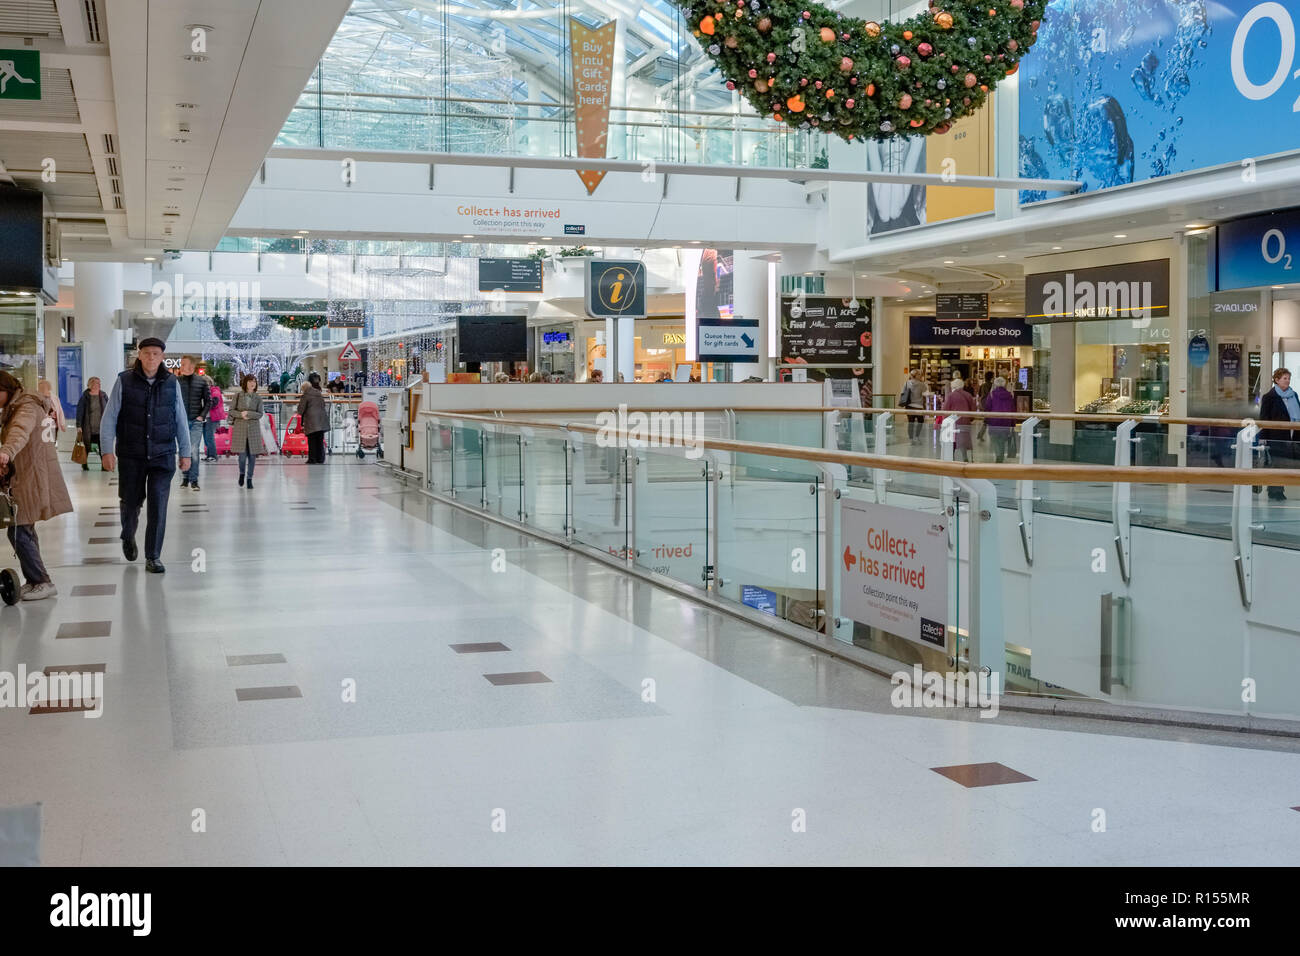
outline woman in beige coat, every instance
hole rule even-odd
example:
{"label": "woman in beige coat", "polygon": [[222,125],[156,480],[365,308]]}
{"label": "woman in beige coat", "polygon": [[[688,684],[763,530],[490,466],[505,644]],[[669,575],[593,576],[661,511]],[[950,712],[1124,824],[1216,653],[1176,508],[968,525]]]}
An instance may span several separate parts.
{"label": "woman in beige coat", "polygon": [[240,471],[238,484],[252,491],[253,477],[257,456],[266,453],[259,424],[263,414],[262,399],[256,394],[257,380],[252,374],[246,374],[241,378],[240,391],[231,404],[229,415],[231,426],[231,441],[230,450],[238,455]]}
{"label": "woman in beige coat", "polygon": [[34,524],[73,511],[72,503],[62,476],[56,450],[56,417],[50,402],[38,394],[25,391],[19,381],[7,372],[0,371],[0,480],[6,480],[16,508],[15,523],[8,528],[8,537],[17,554],[26,583],[20,591],[23,600],[32,601],[53,597],[57,591],[43,563]]}

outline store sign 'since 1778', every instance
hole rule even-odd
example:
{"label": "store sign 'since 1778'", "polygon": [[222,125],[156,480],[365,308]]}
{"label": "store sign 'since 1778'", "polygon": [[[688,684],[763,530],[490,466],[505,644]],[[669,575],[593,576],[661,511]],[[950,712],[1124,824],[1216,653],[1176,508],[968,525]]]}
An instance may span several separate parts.
{"label": "store sign 'since 1778'", "polygon": [[1031,275],[1026,276],[1026,320],[1031,324],[1080,321],[1128,319],[1143,323],[1155,318],[1169,315],[1169,259],[1162,259]]}
{"label": "store sign 'since 1778'", "polygon": [[911,509],[892,507],[843,498],[840,505],[843,550],[839,562],[843,614],[858,622],[933,648],[945,648],[948,616],[948,554],[947,517]]}

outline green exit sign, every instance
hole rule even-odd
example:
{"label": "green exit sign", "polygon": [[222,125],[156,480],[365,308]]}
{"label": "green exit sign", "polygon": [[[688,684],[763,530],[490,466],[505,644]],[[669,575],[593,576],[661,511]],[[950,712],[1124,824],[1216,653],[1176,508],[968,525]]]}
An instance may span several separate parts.
{"label": "green exit sign", "polygon": [[40,51],[24,49],[0,49],[0,100],[37,100],[41,99],[40,74]]}

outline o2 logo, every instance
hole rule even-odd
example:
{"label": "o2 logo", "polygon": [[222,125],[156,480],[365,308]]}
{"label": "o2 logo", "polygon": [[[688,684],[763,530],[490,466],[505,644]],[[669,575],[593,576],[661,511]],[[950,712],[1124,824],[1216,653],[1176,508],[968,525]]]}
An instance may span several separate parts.
{"label": "o2 logo", "polygon": [[1290,270],[1292,257],[1286,250],[1286,240],[1282,230],[1275,228],[1271,228],[1265,232],[1261,240],[1261,254],[1265,262],[1273,266],[1284,261],[1283,270]]}
{"label": "o2 logo", "polygon": [[[1296,44],[1295,25],[1288,10],[1278,2],[1267,2],[1255,6],[1243,16],[1236,30],[1232,43],[1230,64],[1233,82],[1239,92],[1247,99],[1257,101],[1269,98],[1281,88],[1293,66]],[[1246,74],[1245,63],[1245,46],[1252,28],[1263,20],[1273,21],[1280,35],[1281,45],[1279,61],[1272,77],[1262,85],[1253,83]],[[1292,112],[1300,112],[1300,97],[1292,106]],[[1296,70],[1292,78],[1300,78],[1300,70]]]}

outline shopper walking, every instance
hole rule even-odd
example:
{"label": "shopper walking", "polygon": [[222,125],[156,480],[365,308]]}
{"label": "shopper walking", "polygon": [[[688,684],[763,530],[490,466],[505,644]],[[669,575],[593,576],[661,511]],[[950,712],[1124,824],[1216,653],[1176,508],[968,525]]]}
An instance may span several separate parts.
{"label": "shopper walking", "polygon": [[147,520],[145,540],[146,570],[152,573],[165,573],[160,557],[164,537],[171,482],[177,468],[177,457],[183,473],[191,466],[190,424],[177,380],[163,365],[165,342],[153,337],[142,340],[134,366],[117,377],[101,423],[101,457],[105,471],[113,471],[120,461],[119,498],[123,552],[128,561],[135,561],[139,551],[135,540],[141,506],[147,502]]}
{"label": "shopper walking", "polygon": [[196,361],[191,355],[182,356],[178,382],[185,410],[190,447],[193,453],[189,469],[184,472],[181,488],[188,487],[195,491],[201,490],[198,481],[200,465],[198,452],[211,407],[211,385],[206,376],[196,374]]}
{"label": "shopper walking", "polygon": [[[984,420],[987,425],[996,462],[1003,462],[1007,454],[1015,451],[1012,444],[1015,419],[988,418]],[[1000,376],[993,378],[992,387],[981,405],[984,412],[1014,412],[1016,408],[1015,396],[1006,387],[1006,379]]]}
{"label": "shopper walking", "polygon": [[[100,442],[100,432],[103,415],[108,399],[107,394],[102,391],[100,378],[91,377],[78,402],[75,419],[76,426],[78,430],[78,440],[82,442],[88,453],[93,450],[97,453],[101,453]],[[81,464],[82,471],[88,471],[89,467],[87,461]]]}
{"label": "shopper walking", "polygon": [[320,387],[320,375],[313,371],[303,388],[297,411],[299,415],[302,429],[307,436],[309,452],[307,464],[325,464],[325,436],[329,426],[329,414],[324,395]]}
{"label": "shopper walking", "polygon": [[262,398],[257,394],[257,381],[255,376],[247,374],[240,379],[240,391],[233,400],[230,411],[231,437],[231,451],[238,454],[239,468],[238,485],[253,490],[253,477],[258,455],[266,453],[260,425],[263,414]]}
{"label": "shopper walking", "polygon": [[[964,380],[956,378],[951,381],[950,391],[943,405],[943,411],[960,411],[969,412],[977,410],[976,398],[966,389]],[[958,416],[955,421],[954,444],[954,460],[972,461],[971,418]]]}
{"label": "shopper walking", "polygon": [[[1291,374],[1287,368],[1279,368],[1273,374],[1273,386],[1260,399],[1260,419],[1264,421],[1300,421],[1300,397],[1291,386]],[[1289,429],[1282,438],[1267,441],[1271,464],[1275,467],[1292,467],[1295,456],[1295,432]],[[1268,499],[1280,501],[1287,500],[1282,486],[1269,486]]]}
{"label": "shopper walking", "polygon": [[23,601],[35,601],[57,596],[57,590],[43,564],[35,524],[73,510],[57,457],[55,412],[49,400],[40,395],[26,392],[19,381],[7,372],[0,371],[0,480],[7,482],[16,508],[15,522],[7,530],[8,538],[17,555],[26,584],[19,590]]}
{"label": "shopper walking", "polygon": [[[979,408],[983,410],[986,399],[994,387],[995,375],[993,371],[986,371],[984,377],[984,381],[980,386],[976,395]],[[987,420],[981,420],[977,436],[978,440],[985,440],[987,433],[988,425]]]}
{"label": "shopper walking", "polygon": [[[924,410],[924,397],[925,387],[921,380],[921,374],[919,369],[912,369],[899,397],[899,405],[903,408]],[[919,444],[923,433],[923,415],[907,415],[907,424],[908,438],[912,444]]]}
{"label": "shopper walking", "polygon": [[204,424],[204,439],[205,461],[214,462],[218,460],[216,441],[216,430],[226,419],[226,412],[222,390],[218,385],[212,383],[210,389],[211,403],[210,412]]}
{"label": "shopper walking", "polygon": [[49,380],[41,379],[38,383],[38,391],[41,397],[47,401],[52,409],[58,432],[63,432],[67,430],[66,420],[60,403],[53,390],[52,384]]}

